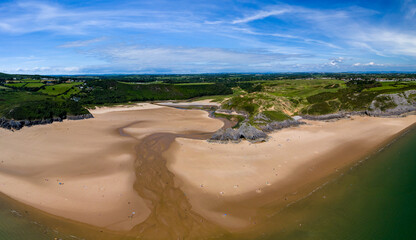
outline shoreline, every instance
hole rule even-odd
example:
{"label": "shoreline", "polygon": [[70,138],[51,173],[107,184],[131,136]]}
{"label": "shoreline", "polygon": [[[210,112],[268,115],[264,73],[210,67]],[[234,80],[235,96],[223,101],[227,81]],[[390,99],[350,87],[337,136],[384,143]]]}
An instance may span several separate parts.
{"label": "shoreline", "polygon": [[[69,219],[117,231],[127,231],[142,222],[149,216],[150,212],[144,201],[133,188],[135,180],[134,161],[136,154],[133,147],[136,143],[125,137],[120,135],[117,129],[136,121],[139,116],[143,121],[142,127],[131,129],[133,133],[137,133],[144,137],[154,132],[169,130],[174,132],[198,129],[204,126],[213,131],[221,126],[223,122],[201,117],[206,115],[204,111],[188,112],[146,104],[146,108],[138,111],[108,111],[104,113],[97,114],[95,118],[82,121],[66,121],[49,125],[38,126],[15,132],[0,129],[0,147],[2,152],[0,168],[0,191],[18,201],[35,207],[43,211]],[[167,113],[170,117],[164,118]],[[201,118],[203,121],[194,121]],[[184,117],[189,119],[184,121]]]}
{"label": "shoreline", "polygon": [[[169,168],[178,177],[178,184],[189,197],[192,204],[196,206],[196,211],[201,212],[211,220],[233,231],[240,231],[254,226],[253,222],[261,222],[262,217],[256,214],[257,209],[272,205],[276,208],[281,208],[313,190],[325,179],[339,172],[344,167],[357,162],[384,146],[399,135],[404,129],[392,135],[388,135],[381,141],[374,143],[369,147],[363,147],[366,141],[352,142],[345,147],[333,148],[331,152],[326,152],[324,157],[313,157],[290,169],[290,172],[286,174],[279,171],[279,176],[273,179],[273,176],[263,177],[267,171],[278,169],[279,165],[283,166],[285,162],[271,166],[269,170],[253,163],[249,166],[251,173],[241,174],[244,166],[238,166],[238,157],[232,156],[240,151],[228,151],[227,160],[219,154],[213,154],[208,158],[220,160],[207,162],[207,158],[198,159],[205,164],[223,170],[217,171],[211,167],[205,170],[212,175],[221,174],[221,181],[217,181],[198,169],[205,167],[190,159],[195,158],[195,151],[188,155],[179,153],[182,148],[177,145],[170,150],[178,155],[170,159]],[[201,156],[205,156],[212,151],[220,151],[224,154],[230,147],[223,144],[211,146],[211,150],[207,150],[204,143],[198,143],[194,140],[178,139],[179,145],[188,146],[196,144]],[[339,158],[351,148],[360,149],[358,153]],[[254,144],[245,143],[243,148],[251,147],[256,148],[268,143]],[[262,179],[251,185],[251,179],[257,179]],[[193,149],[188,147],[183,152],[188,152]],[[282,130],[272,135],[280,134],[286,130]],[[223,187],[226,183],[232,183],[227,187]],[[262,169],[253,173],[257,167]],[[247,150],[243,153],[240,149],[241,154],[247,154]],[[226,175],[236,175],[234,178]],[[250,165],[247,160],[245,165]],[[233,184],[238,189],[232,188]],[[261,161],[258,157],[255,161]],[[336,161],[331,160],[338,157]],[[250,185],[248,188],[243,185]],[[173,152],[168,154],[172,156]],[[265,162],[262,164],[271,164]]]}
{"label": "shoreline", "polygon": [[[401,131],[379,146],[375,151],[369,152],[369,154],[357,161],[349,164],[323,179],[322,179],[321,184],[304,197],[297,200],[285,206],[273,215],[268,216],[269,219],[274,221],[261,226],[255,226],[254,229],[246,229],[238,233],[238,236],[246,236],[258,231],[275,232],[283,232],[297,231],[303,227],[303,222],[308,221],[307,219],[315,217],[308,212],[308,208],[304,207],[305,202],[320,200],[319,198],[325,199],[327,201],[332,201],[332,199],[326,198],[327,194],[333,194],[326,189],[333,188],[333,184],[343,180],[343,177],[349,175],[351,172],[353,175],[356,170],[362,166],[364,167],[368,160],[374,160],[373,158],[377,156],[396,142],[410,134],[414,134],[416,131],[416,123],[414,123]],[[276,223],[276,218],[283,220]],[[293,207],[296,209],[293,213]],[[299,224],[292,224],[297,223]]]}
{"label": "shoreline", "polygon": [[[200,146],[203,141],[202,147],[206,147],[208,143],[213,148],[217,148],[225,144],[209,143],[204,140],[193,139],[189,139],[190,135],[200,132],[202,128],[203,132],[207,129],[213,132],[219,128],[220,124],[218,119],[209,119],[205,111],[195,110],[191,111],[187,110],[181,110],[148,104],[140,109],[130,109],[127,107],[120,107],[104,109],[101,113],[99,113],[97,118],[81,121],[66,121],[58,124],[63,124],[72,127],[77,126],[90,129],[89,134],[95,133],[96,130],[102,131],[106,134],[100,136],[104,138],[116,138],[119,142],[122,138],[123,145],[129,142],[129,147],[119,145],[116,149],[121,153],[130,152],[131,156],[127,162],[131,163],[137,161],[131,159],[134,155],[131,145],[136,147],[137,142],[127,140],[126,136],[122,135],[119,129],[125,129],[126,133],[135,136],[138,140],[143,141],[148,138],[157,137],[158,133],[161,138],[165,136],[175,136],[172,144],[168,146],[168,150],[161,153],[166,162],[159,163],[157,166],[166,166],[168,171],[173,175],[174,181],[174,187],[186,195],[187,200],[191,206],[191,210],[187,210],[184,212],[194,212],[191,214],[196,214],[203,219],[206,219],[215,225],[203,230],[197,226],[196,228],[198,233],[205,232],[206,235],[210,232],[221,232],[224,230],[218,230],[223,228],[227,231],[233,232],[248,231],[254,227],[255,228],[257,224],[253,224],[253,222],[261,223],[264,216],[265,216],[271,213],[265,210],[263,206],[267,206],[266,209],[272,208],[275,210],[277,205],[281,204],[283,198],[287,197],[289,199],[283,201],[283,203],[293,201],[294,196],[298,198],[302,191],[306,192],[306,189],[316,186],[317,181],[313,181],[314,176],[318,176],[311,174],[312,180],[309,182],[308,178],[304,178],[298,179],[301,183],[308,180],[309,184],[301,184],[301,187],[306,188],[299,190],[298,185],[294,186],[292,181],[296,179],[291,179],[290,176],[299,175],[299,169],[293,169],[283,176],[279,172],[279,177],[286,179],[288,182],[274,182],[270,180],[268,186],[266,181],[262,181],[263,183],[260,193],[256,192],[257,187],[253,188],[249,191],[245,192],[243,191],[230,196],[228,190],[222,194],[218,191],[213,191],[206,193],[201,193],[201,189],[198,177],[189,178],[183,177],[190,173],[195,169],[178,168],[172,167],[181,156],[173,152],[177,150],[178,144],[188,144],[184,147],[195,146],[195,145]],[[134,216],[134,218],[142,221],[136,224],[135,223],[133,230],[128,231],[119,229],[112,229],[118,232],[123,232],[128,235],[137,232],[141,224],[145,223],[152,211],[148,202],[139,194],[140,201],[145,203],[144,205],[137,204],[143,207],[140,209],[147,209],[148,215],[143,214],[140,220]],[[251,144],[246,141],[242,142],[242,143],[247,149],[238,150],[238,153],[243,156],[242,161],[248,162],[247,158],[252,157],[252,150],[259,147],[263,144],[267,144],[269,143],[255,144]],[[303,131],[305,127],[284,129],[273,133],[272,143],[283,144],[275,142],[275,138],[280,138],[282,133],[294,131]],[[294,195],[283,195],[280,193],[276,195],[275,193],[291,184],[294,189],[299,192]],[[353,160],[344,159],[344,161],[337,161],[336,166],[346,166],[349,164],[356,163],[361,160],[350,156]],[[327,176],[325,177],[329,178],[338,172],[333,170],[333,166],[323,166],[327,170],[319,172]],[[218,155],[211,155],[211,151],[206,152],[208,149],[201,148],[200,155],[213,159]],[[44,130],[50,126],[38,126],[35,128],[27,128],[28,129],[36,129],[28,132],[35,132],[39,138],[42,131],[34,131],[36,130],[41,130],[36,128],[41,128]],[[316,125],[322,124],[321,128],[338,122],[319,122],[309,125],[318,128]],[[398,137],[397,133],[384,140],[385,144],[379,143],[380,147],[384,146],[392,140]],[[320,165],[313,162],[311,166],[307,165],[301,165],[300,170],[302,168],[308,172],[310,167],[319,167]],[[232,158],[234,149],[231,148],[239,148],[240,144],[236,145],[229,145],[227,151],[232,151],[228,155]],[[137,184],[137,177],[138,171],[133,171],[137,166],[135,168],[127,167],[123,172],[128,169],[136,174],[136,177],[133,184]],[[344,152],[345,155],[345,149],[335,149],[335,155]],[[53,124],[52,124],[54,131],[63,129],[63,126],[59,127]],[[200,174],[213,173],[210,169],[204,169],[205,172],[197,172]],[[222,180],[222,185],[232,182],[228,179]],[[227,215],[225,216],[217,213],[225,211],[222,210],[227,209]],[[4,173],[3,165],[0,165],[0,176]],[[104,168],[98,171],[105,170],[101,173],[104,176],[109,173]],[[213,161],[206,161],[202,158],[205,164],[209,166]],[[133,149],[136,154],[141,152],[141,149]],[[151,231],[148,236],[160,234]],[[413,121],[413,126],[416,119],[413,115],[412,120],[406,121],[405,122]],[[90,169],[94,166],[92,165],[87,165],[85,170]],[[21,171],[21,167],[14,166],[16,171]],[[251,222],[247,219],[243,219],[248,216],[252,216]],[[259,173],[262,173],[258,176],[268,174],[260,170]],[[99,126],[91,130],[92,124]],[[4,190],[0,182],[0,191],[4,192]],[[202,189],[206,190],[209,185],[205,185]],[[237,189],[241,190],[244,185],[240,185]],[[212,201],[212,204],[206,204],[207,201]],[[88,137],[87,133],[80,136]],[[242,212],[241,208],[242,206],[246,207]],[[24,129],[20,131],[24,135],[23,131],[28,131]],[[0,135],[5,133],[1,130],[0,130]],[[292,141],[287,142],[283,141],[284,145]],[[342,121],[350,121],[352,120],[344,119]],[[200,156],[199,155],[197,160],[201,161]],[[324,178],[318,178],[318,182]],[[238,214],[234,214],[234,212],[241,212]],[[85,121],[89,124],[81,123]],[[286,192],[293,193],[292,190]],[[392,123],[396,121],[391,119]],[[219,164],[217,168],[222,167]],[[23,171],[19,174],[25,174]],[[372,118],[376,120],[380,118]],[[397,130],[397,126],[393,128]],[[261,152],[257,150],[257,154]],[[8,174],[16,174],[11,172]],[[207,198],[201,200],[202,197]],[[140,214],[136,210],[136,214]],[[262,212],[258,209],[263,209]],[[191,118],[185,120],[184,118]],[[97,148],[99,144],[94,147]],[[225,170],[230,171],[230,169],[226,169]],[[401,132],[406,130],[402,129]],[[42,211],[46,210],[41,208]],[[62,142],[62,136],[60,138]],[[330,158],[331,155],[326,158]],[[231,188],[232,191],[235,188]],[[137,195],[137,189],[135,191]],[[97,149],[94,150],[96,153]],[[196,142],[199,144],[194,144]],[[67,185],[65,181],[65,186]],[[130,185],[131,183],[126,184]]]}

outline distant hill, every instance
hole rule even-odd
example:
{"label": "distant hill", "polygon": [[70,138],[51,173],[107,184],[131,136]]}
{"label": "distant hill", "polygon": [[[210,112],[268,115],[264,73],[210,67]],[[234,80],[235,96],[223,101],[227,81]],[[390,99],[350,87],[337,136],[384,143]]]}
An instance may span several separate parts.
{"label": "distant hill", "polygon": [[10,80],[15,78],[18,79],[23,79],[28,78],[35,79],[39,79],[45,76],[38,75],[22,74],[8,74],[0,72],[0,80]]}

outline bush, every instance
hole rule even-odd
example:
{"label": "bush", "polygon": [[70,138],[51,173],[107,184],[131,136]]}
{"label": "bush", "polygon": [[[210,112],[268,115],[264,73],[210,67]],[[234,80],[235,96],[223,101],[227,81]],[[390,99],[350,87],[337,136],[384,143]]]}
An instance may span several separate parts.
{"label": "bush", "polygon": [[338,97],[338,93],[330,92],[323,92],[321,93],[307,97],[308,102],[311,103],[315,103],[322,102],[330,100],[335,99]]}
{"label": "bush", "polygon": [[289,119],[291,119],[291,117],[280,111],[263,111],[262,113],[269,119],[272,121],[283,121]]}
{"label": "bush", "polygon": [[88,87],[93,90],[84,95],[82,93],[80,101],[84,104],[95,104],[118,103],[122,103],[132,101],[142,101],[165,100],[178,100],[211,95],[221,95],[232,94],[232,89],[220,83],[210,84],[186,84],[182,85],[170,84],[128,84],[110,80],[96,80],[88,83]]}
{"label": "bush", "polygon": [[56,117],[65,118],[69,115],[76,115],[89,114],[88,110],[83,107],[78,103],[73,101],[62,102],[58,102],[53,100],[43,100],[41,101],[36,101],[24,102],[10,110],[4,116],[9,119],[20,120],[35,120],[48,119]]}
{"label": "bush", "polygon": [[340,104],[338,101],[327,101],[329,102],[324,102],[316,103],[302,110],[302,114],[319,115],[328,114],[336,112],[339,110]]}

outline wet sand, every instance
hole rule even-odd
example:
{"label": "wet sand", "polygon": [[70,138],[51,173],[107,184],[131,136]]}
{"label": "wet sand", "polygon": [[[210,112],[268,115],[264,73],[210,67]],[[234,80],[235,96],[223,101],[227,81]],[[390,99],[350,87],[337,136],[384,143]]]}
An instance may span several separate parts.
{"label": "wet sand", "polygon": [[79,121],[66,121],[49,125],[25,128],[15,133],[0,129],[0,191],[17,200],[51,214],[99,227],[117,231],[129,231],[129,235],[157,239],[197,238],[201,236],[220,235],[229,231],[241,231],[260,223],[263,217],[272,213],[268,209],[275,211],[307,194],[338,169],[347,166],[380,147],[405,128],[416,122],[416,116],[384,119],[356,117],[352,120],[341,120],[337,122],[312,122],[308,125],[284,130],[272,134],[271,141],[255,145],[244,141],[239,144],[208,143],[204,139],[224,124],[221,120],[208,118],[208,113],[198,110],[183,110],[146,104],[134,106],[92,109],[95,118]]}
{"label": "wet sand", "polygon": [[[208,131],[214,131],[224,125],[221,121],[208,118],[208,113],[201,111],[187,111],[147,104],[141,107],[144,110],[124,111],[117,107],[114,111],[99,109],[94,114],[95,118],[78,121],[66,121],[49,125],[36,126],[13,132],[0,129],[0,191],[14,199],[54,215],[100,227],[117,231],[127,231],[151,216],[151,204],[134,189],[136,181],[136,159],[138,154],[135,149],[139,139],[156,132],[177,133],[206,129]],[[130,126],[127,130],[139,135],[136,140],[120,134],[119,129],[126,126]]]}
{"label": "wet sand", "polygon": [[[332,122],[308,121],[308,125],[282,130],[271,134],[271,138],[267,143],[253,144],[246,141],[236,144],[209,143],[205,141],[182,138],[177,138],[169,151],[164,154],[169,159],[168,167],[175,175],[177,184],[188,197],[195,211],[211,221],[231,231],[238,231],[255,226],[267,215],[273,214],[288,205],[308,195],[318,186],[327,181],[329,177],[349,165],[365,157],[389,142],[402,131],[416,122],[416,116],[412,115],[405,118],[385,118],[355,117]],[[270,208],[274,209],[274,213],[266,211]]]}

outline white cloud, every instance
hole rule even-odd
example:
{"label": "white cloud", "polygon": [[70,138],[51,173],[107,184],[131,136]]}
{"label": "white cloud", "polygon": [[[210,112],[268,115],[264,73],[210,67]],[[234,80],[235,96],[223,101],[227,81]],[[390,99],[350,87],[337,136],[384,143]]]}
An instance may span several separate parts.
{"label": "white cloud", "polygon": [[253,71],[276,71],[276,67],[293,60],[306,57],[298,54],[283,54],[267,52],[241,52],[218,48],[191,48],[169,47],[152,47],[130,46],[119,46],[117,47],[112,47],[89,50],[89,54],[98,56],[108,62],[115,68],[126,70],[136,69],[138,71],[152,71],[152,69],[164,69],[173,72],[179,72],[184,73],[189,72],[242,71],[246,72]]}
{"label": "white cloud", "polygon": [[283,38],[290,39],[307,43],[312,43],[325,46],[332,48],[341,49],[340,47],[334,44],[320,40],[302,37],[288,34],[280,33],[263,33],[254,31],[248,28],[233,28],[233,30],[247,34],[261,36],[272,36],[278,38]]}
{"label": "white cloud", "polygon": [[281,9],[265,11],[260,11],[256,13],[253,15],[247,16],[243,18],[237,19],[232,21],[232,24],[248,23],[249,22],[266,18],[271,16],[275,16],[291,12],[291,9],[289,8],[281,8]]}
{"label": "white cloud", "polygon": [[[299,28],[282,33],[261,33],[249,29],[245,31],[249,34],[268,35],[283,38],[291,38],[295,40],[300,40],[339,49],[352,48],[364,49],[383,57],[395,55],[416,56],[416,32],[408,29],[403,29],[396,27],[383,26],[370,21],[368,17],[379,13],[373,10],[356,7],[342,10],[326,10],[306,8],[297,6],[290,6],[284,5],[280,11],[274,10],[256,12],[242,19],[238,19],[233,21],[244,20],[240,23],[246,23],[255,20],[270,16],[276,17],[284,21],[295,21],[300,26],[304,26],[304,30],[300,32]],[[416,13],[416,3],[413,1],[405,0],[406,11],[408,16],[414,17]],[[330,39],[329,42],[308,37],[306,35],[318,35]],[[340,42],[345,45],[343,48],[333,42]],[[280,6],[275,6],[274,9]]]}
{"label": "white cloud", "polygon": [[406,18],[409,19],[413,19],[416,15],[416,1],[412,0],[404,0],[403,3],[402,8],[406,15]]}
{"label": "white cloud", "polygon": [[59,47],[66,48],[83,47],[90,45],[94,43],[100,42],[106,39],[103,37],[100,38],[96,38],[88,40],[79,41],[75,41],[69,42],[59,46]]}
{"label": "white cloud", "polygon": [[336,66],[344,61],[344,58],[342,57],[337,57],[339,58],[334,58],[330,59],[329,65],[334,66]]}
{"label": "white cloud", "polygon": [[355,36],[359,39],[365,43],[372,46],[372,48],[378,48],[383,54],[388,53],[392,54],[412,56],[416,56],[416,33],[410,31],[405,33],[394,30],[376,28],[369,30],[363,31]]}
{"label": "white cloud", "polygon": [[18,68],[10,69],[6,69],[1,71],[12,73],[25,74],[42,74],[46,75],[51,74],[77,74],[82,73],[82,68],[73,66],[71,67],[58,67],[42,66],[39,66],[35,67]]}
{"label": "white cloud", "polygon": [[82,34],[90,34],[91,30],[124,28],[135,29],[162,29],[166,31],[175,31],[179,29],[186,28],[195,27],[195,23],[192,22],[190,14],[185,12],[159,11],[155,11],[147,10],[139,11],[132,9],[118,9],[116,8],[108,10],[96,10],[85,8],[65,8],[58,4],[27,1],[4,3],[2,8],[0,7],[0,31],[15,34],[22,34],[43,31],[51,31],[56,33],[73,35]]}
{"label": "white cloud", "polygon": [[[387,26],[372,15],[379,14],[372,10],[355,7],[339,9],[317,9],[291,5],[282,5],[266,6],[260,10],[249,11],[245,8],[212,19],[202,12],[154,11],[150,8],[142,9],[121,7],[112,9],[102,9],[65,7],[55,2],[12,1],[0,5],[0,33],[16,35],[42,31],[47,33],[73,35],[65,44],[59,43],[61,48],[77,48],[74,53],[87,55],[88,58],[96,58],[94,62],[98,64],[104,59],[108,64],[89,68],[121,69],[145,71],[158,68],[174,72],[255,71],[278,71],[292,69],[319,69],[323,67],[330,69],[341,69],[345,67],[366,67],[385,66],[373,62],[365,63],[368,59],[385,62],[394,61],[401,57],[400,62],[416,60],[416,31],[402,26]],[[109,41],[129,42],[137,45],[104,47],[87,50],[82,47],[91,46],[107,39],[94,37],[99,36],[105,30]],[[33,67],[46,65],[49,56],[43,58],[42,62],[32,62],[26,65],[22,62],[14,61],[20,65],[12,66],[29,66],[26,71],[48,71],[45,67]],[[405,12],[409,23],[413,20],[416,11],[414,1],[403,0]],[[49,71],[72,71],[73,67],[51,67]],[[259,20],[271,17],[278,19],[279,23],[274,24],[273,21],[265,21],[258,27]],[[355,56],[356,65],[338,56]],[[71,60],[66,62],[70,65],[80,62]],[[185,34],[168,35],[174,32],[184,32]],[[136,44],[142,41],[145,47]],[[152,42],[155,35],[160,38]],[[227,50],[231,46],[238,50]],[[83,61],[84,66],[89,61]],[[77,70],[83,71],[84,67]]]}
{"label": "white cloud", "polygon": [[365,66],[389,66],[385,64],[377,64],[373,62],[369,62],[367,63],[357,63],[353,64],[354,67]]}

